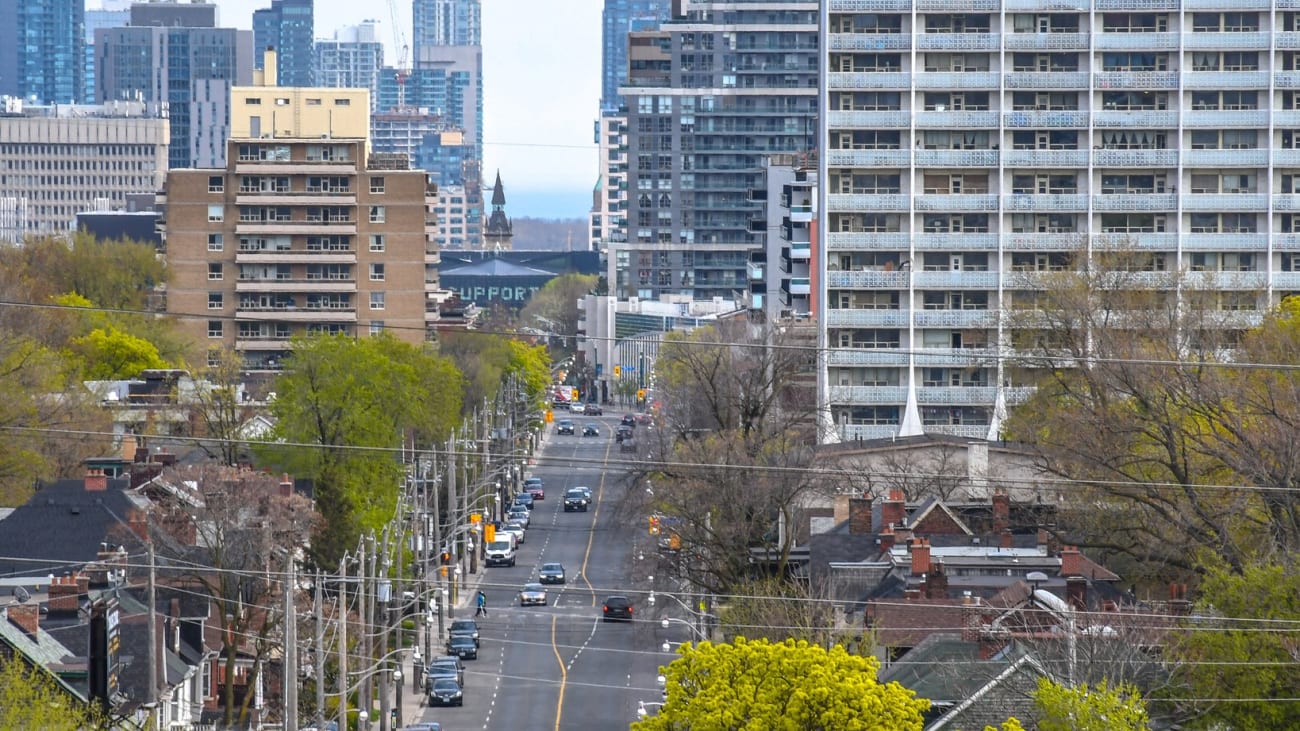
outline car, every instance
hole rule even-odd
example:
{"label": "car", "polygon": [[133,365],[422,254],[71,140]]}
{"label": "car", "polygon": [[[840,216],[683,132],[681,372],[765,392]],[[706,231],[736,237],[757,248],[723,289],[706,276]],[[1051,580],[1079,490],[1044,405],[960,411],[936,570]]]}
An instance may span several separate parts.
{"label": "car", "polygon": [[536,500],[545,500],[545,493],[541,478],[532,477],[525,480],[524,487],[524,491],[531,495]]}
{"label": "car", "polygon": [[534,498],[529,493],[526,492],[520,493],[514,497],[513,504],[522,506],[529,510],[532,510],[534,506]]}
{"label": "car", "polygon": [[588,423],[583,426],[582,435],[583,437],[592,436],[600,436],[600,431],[598,425],[594,423]]}
{"label": "car", "polygon": [[488,566],[514,566],[516,562],[516,540],[508,534],[503,534],[487,544],[485,551],[485,561]]}
{"label": "car", "polygon": [[611,621],[620,620],[631,621],[633,617],[633,607],[631,602],[626,596],[618,595],[614,595],[606,598],[603,603],[602,614],[603,621]]}
{"label": "car", "polygon": [[638,451],[638,447],[636,441],[629,434],[619,445],[620,452],[627,453],[634,453]]}
{"label": "car", "polygon": [[[522,506],[514,506],[506,513],[506,522],[518,522],[522,524],[524,528],[528,528],[530,524],[531,512],[526,508]],[[504,527],[502,524],[499,528]]]}
{"label": "car", "polygon": [[575,432],[575,427],[573,421],[566,419],[560,419],[556,424],[556,433],[559,435],[573,435]]}
{"label": "car", "polygon": [[599,416],[603,416],[603,409],[599,404],[591,403],[585,407],[585,415]]}
{"label": "car", "polygon": [[566,492],[563,505],[565,512],[571,512],[576,511],[587,512],[588,506],[590,501],[588,497],[582,490],[576,489],[571,489]]}
{"label": "car", "polygon": [[538,578],[540,583],[545,584],[565,584],[566,580],[566,573],[563,565],[559,563],[544,563],[539,570]]}
{"label": "car", "polygon": [[631,427],[624,425],[619,425],[616,429],[615,435],[617,443],[621,443],[626,440],[632,438],[633,430]]}
{"label": "car", "polygon": [[586,413],[586,407],[584,403],[580,402],[575,402],[570,405],[570,409],[571,413],[582,414]]}
{"label": "car", "polygon": [[650,414],[646,413],[636,413],[636,420],[638,424],[652,424],[652,418]]}
{"label": "car", "polygon": [[582,491],[587,499],[588,503],[592,503],[592,491],[590,487],[582,486],[575,486],[573,489]]}
{"label": "car", "polygon": [[435,657],[428,667],[428,675],[434,675],[436,669],[438,677],[450,675],[463,685],[464,683],[464,666],[458,655],[443,655]]}
{"label": "car", "polygon": [[502,530],[507,533],[513,534],[517,544],[523,544],[525,541],[525,537],[526,531],[524,527],[520,522],[512,520],[508,522]]}
{"label": "car", "polygon": [[556,399],[552,405],[552,410],[563,411],[569,411],[569,403],[564,400]]}
{"label": "car", "polygon": [[518,595],[519,605],[524,606],[535,605],[546,606],[548,602],[546,588],[540,583],[531,582],[524,585]]}
{"label": "car", "polygon": [[440,678],[431,684],[428,693],[428,702],[430,706],[463,706],[463,695],[462,686],[452,678]]}
{"label": "car", "polygon": [[[407,725],[398,731],[442,731],[441,724],[436,722],[420,722],[413,724]],[[308,731],[305,728],[303,731]]]}
{"label": "car", "polygon": [[467,633],[461,634],[457,633],[453,633],[449,638],[446,644],[446,649],[448,653],[456,655],[462,659],[477,659],[478,651],[478,645],[473,637]]}
{"label": "car", "polygon": [[[448,665],[435,663],[428,668],[426,672],[426,687],[431,686],[434,681],[444,678],[460,681],[462,675],[460,671]],[[458,663],[460,658],[457,658]]]}
{"label": "car", "polygon": [[636,417],[632,414],[625,414],[622,418],[620,422],[621,426],[635,427],[637,422],[636,421]]}
{"label": "car", "polygon": [[449,628],[449,634],[467,634],[471,636],[477,646],[480,638],[478,625],[474,619],[457,619],[453,620]]}

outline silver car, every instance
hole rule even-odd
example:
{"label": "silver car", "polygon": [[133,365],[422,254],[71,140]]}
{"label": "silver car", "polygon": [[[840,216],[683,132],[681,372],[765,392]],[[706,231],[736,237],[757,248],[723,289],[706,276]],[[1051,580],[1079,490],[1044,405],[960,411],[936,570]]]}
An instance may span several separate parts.
{"label": "silver car", "polygon": [[547,592],[545,588],[541,583],[529,583],[524,585],[518,595],[519,602],[520,606],[538,605],[543,606],[547,606]]}

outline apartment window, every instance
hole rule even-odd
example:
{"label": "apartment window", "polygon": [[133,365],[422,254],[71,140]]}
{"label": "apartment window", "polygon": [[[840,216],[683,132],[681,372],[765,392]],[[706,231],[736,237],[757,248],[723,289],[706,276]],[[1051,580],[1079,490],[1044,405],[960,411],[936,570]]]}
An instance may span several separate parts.
{"label": "apartment window", "polygon": [[369,305],[371,310],[384,310],[386,298],[384,292],[375,292],[373,291],[369,293]]}
{"label": "apartment window", "polygon": [[219,338],[223,337],[223,321],[219,320],[210,320],[208,323],[208,338]]}
{"label": "apartment window", "polygon": [[369,234],[369,251],[374,252],[385,252],[385,236],[382,234]]}
{"label": "apartment window", "polygon": [[371,263],[369,266],[369,277],[371,281],[385,281],[385,264],[381,263]]}
{"label": "apartment window", "polygon": [[1258,91],[1224,90],[1222,91],[1194,91],[1192,95],[1192,110],[1252,110],[1258,108]]}
{"label": "apartment window", "polygon": [[385,223],[386,211],[384,206],[369,206],[369,223]]}
{"label": "apartment window", "polygon": [[220,204],[210,204],[208,207],[208,222],[222,222],[224,219],[224,205]]}
{"label": "apartment window", "polygon": [[1259,17],[1257,13],[1223,12],[1225,13],[1204,12],[1206,13],[1194,13],[1192,19],[1193,32],[1255,32],[1259,30]]}
{"label": "apartment window", "polygon": [[369,188],[371,194],[381,194],[385,193],[385,178],[382,176],[371,176]]}
{"label": "apartment window", "polygon": [[209,252],[219,252],[223,251],[223,234],[219,233],[210,233],[208,236],[208,244],[207,248]]}
{"label": "apartment window", "polygon": [[224,190],[224,180],[223,176],[218,175],[209,176],[208,185],[208,193],[222,193]]}
{"label": "apartment window", "polygon": [[223,308],[224,302],[223,292],[208,292],[208,309],[214,309],[218,310]]}
{"label": "apartment window", "polygon": [[343,107],[350,106],[351,100],[348,98],[336,98],[333,105]]}
{"label": "apartment window", "polygon": [[1108,52],[1102,54],[1102,67],[1104,71],[1137,72],[1165,71],[1169,69],[1168,54],[1147,52]]}
{"label": "apartment window", "polygon": [[376,336],[382,333],[385,327],[384,321],[371,321],[369,325],[369,334],[372,336]]}
{"label": "apartment window", "polygon": [[213,281],[223,280],[223,265],[219,262],[212,262],[208,264],[208,280]]}

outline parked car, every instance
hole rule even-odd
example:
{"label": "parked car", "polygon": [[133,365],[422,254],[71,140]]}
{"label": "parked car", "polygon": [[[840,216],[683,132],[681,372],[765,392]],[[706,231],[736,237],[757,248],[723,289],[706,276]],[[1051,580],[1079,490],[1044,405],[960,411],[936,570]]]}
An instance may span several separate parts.
{"label": "parked car", "polygon": [[591,403],[586,405],[584,412],[586,415],[603,416],[603,409],[600,404]]}
{"label": "parked car", "polygon": [[556,430],[557,435],[574,435],[575,431],[574,423],[571,420],[565,419],[557,421]]}
{"label": "parked car", "polygon": [[541,566],[538,574],[539,582],[543,584],[564,584],[566,581],[566,575],[564,566],[559,563],[546,563]]}
{"label": "parked car", "polygon": [[446,644],[446,649],[448,653],[457,655],[460,659],[477,659],[478,649],[478,645],[472,636],[467,633],[463,634],[453,633],[449,638]]}
{"label": "parked car", "polygon": [[485,559],[487,566],[514,566],[516,562],[515,539],[507,534],[499,537],[487,544],[485,551]]}
{"label": "parked car", "polygon": [[547,593],[545,587],[540,583],[531,582],[524,585],[518,595],[518,598],[520,606],[538,605],[543,606],[547,606]]}
{"label": "parked car", "polygon": [[464,682],[464,666],[459,657],[455,655],[444,655],[435,657],[430,664],[428,669],[430,674],[436,669],[443,671],[439,675],[447,675],[449,670],[452,677],[455,677],[463,686]]}
{"label": "parked car", "polygon": [[633,607],[628,597],[620,595],[614,595],[606,598],[603,604],[602,613],[602,617],[603,621],[609,621],[620,620],[631,621],[633,617]]}
{"label": "parked car", "polygon": [[457,619],[453,620],[449,628],[449,634],[469,634],[473,639],[477,645],[480,639],[478,626],[475,620],[471,619]]}
{"label": "parked car", "polygon": [[566,492],[563,505],[565,512],[571,512],[576,511],[587,512],[588,506],[590,501],[586,493],[578,489],[571,489]]}
{"label": "parked car", "polygon": [[532,510],[534,506],[534,498],[528,492],[518,494],[514,497],[513,504],[522,506],[529,510]]}
{"label": "parked car", "polygon": [[506,515],[506,523],[516,521],[521,523],[525,529],[530,525],[531,514],[528,509],[520,505],[521,506],[512,506]]}
{"label": "parked car", "polygon": [[428,702],[430,706],[463,706],[463,695],[462,686],[453,679],[443,678],[435,681],[430,685],[428,696]]}
{"label": "parked car", "polygon": [[582,435],[585,437],[590,436],[594,437],[600,435],[599,425],[593,423],[588,423],[583,426]]}
{"label": "parked car", "polygon": [[519,521],[510,520],[502,530],[507,533],[512,534],[515,538],[517,545],[525,542],[526,529]]}

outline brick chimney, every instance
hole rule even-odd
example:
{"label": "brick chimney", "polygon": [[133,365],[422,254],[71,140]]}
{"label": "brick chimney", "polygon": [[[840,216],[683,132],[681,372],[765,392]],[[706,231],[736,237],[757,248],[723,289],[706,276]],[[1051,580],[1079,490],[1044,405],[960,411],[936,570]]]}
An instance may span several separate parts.
{"label": "brick chimney", "polygon": [[864,535],[872,533],[872,502],[870,498],[850,497],[848,505],[848,523],[849,533],[853,535]]}
{"label": "brick chimney", "polygon": [[1011,531],[1008,529],[1004,529],[1000,531],[999,536],[1000,543],[999,544],[1002,549],[1011,549],[1013,546],[1013,537]]}
{"label": "brick chimney", "polygon": [[911,555],[911,572],[913,576],[918,576],[926,573],[930,570],[931,564],[931,548],[928,539],[922,538],[916,538],[910,543],[909,547]]}
{"label": "brick chimney", "polygon": [[36,638],[39,628],[39,605],[32,603],[10,605],[6,608],[8,619],[30,637]]}
{"label": "brick chimney", "polygon": [[87,468],[84,478],[84,489],[89,492],[91,491],[102,492],[107,490],[108,486],[108,479],[101,468]]}
{"label": "brick chimney", "polygon": [[148,541],[150,537],[149,533],[148,518],[145,512],[138,508],[133,508],[129,510],[128,519],[128,527],[141,541]]}
{"label": "brick chimney", "polygon": [[882,552],[888,552],[895,546],[896,536],[891,526],[885,526],[880,535],[880,547]]}
{"label": "brick chimney", "polygon": [[851,496],[847,494],[837,494],[833,496],[833,519],[836,526],[846,523],[849,519],[849,501]]}
{"label": "brick chimney", "polygon": [[289,497],[293,495],[294,484],[293,480],[289,474],[285,473],[280,477],[279,488],[279,495],[282,497]]}
{"label": "brick chimney", "polygon": [[1086,603],[1087,589],[1087,580],[1081,576],[1071,576],[1066,579],[1066,597],[1068,604],[1077,610],[1085,610],[1087,605]]}
{"label": "brick chimney", "polygon": [[1067,545],[1062,548],[1060,555],[1061,566],[1060,567],[1060,575],[1066,578],[1082,576],[1082,557],[1076,546],[1071,546]]}
{"label": "brick chimney", "polygon": [[948,593],[948,581],[941,562],[936,562],[932,564],[930,572],[927,575],[924,585],[925,596],[930,599],[943,599],[947,597]]}
{"label": "brick chimney", "polygon": [[128,462],[136,462],[137,442],[136,438],[133,434],[127,433],[121,437],[121,457]]}
{"label": "brick chimney", "polygon": [[886,499],[882,504],[881,515],[882,526],[896,526],[905,520],[906,516],[905,499],[902,491],[897,489],[891,489]]}
{"label": "brick chimney", "polygon": [[999,534],[1010,529],[1010,499],[1005,489],[1001,488],[997,488],[992,496],[992,532]]}
{"label": "brick chimney", "polygon": [[976,642],[980,639],[982,623],[981,619],[982,609],[979,598],[971,596],[968,592],[962,596],[962,640],[968,642]]}
{"label": "brick chimney", "polygon": [[49,587],[48,596],[48,611],[53,614],[74,614],[79,610],[80,596],[86,592],[82,589],[83,583],[88,591],[89,578],[79,573],[77,575],[55,576]]}

